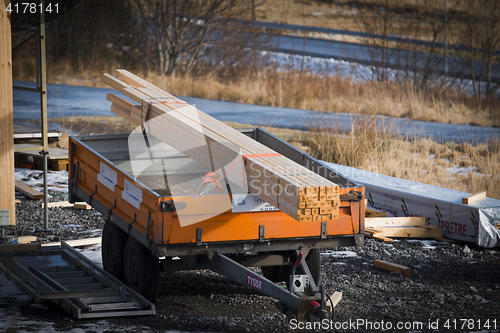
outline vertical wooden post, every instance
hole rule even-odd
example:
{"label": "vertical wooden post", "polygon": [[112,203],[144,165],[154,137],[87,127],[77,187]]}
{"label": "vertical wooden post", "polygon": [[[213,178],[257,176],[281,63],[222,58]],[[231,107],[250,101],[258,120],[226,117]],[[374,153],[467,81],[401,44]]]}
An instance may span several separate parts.
{"label": "vertical wooden post", "polygon": [[15,225],[15,191],[14,168],[14,150],[13,127],[13,93],[12,68],[11,20],[10,15],[6,10],[10,2],[9,0],[0,0],[0,225]]}

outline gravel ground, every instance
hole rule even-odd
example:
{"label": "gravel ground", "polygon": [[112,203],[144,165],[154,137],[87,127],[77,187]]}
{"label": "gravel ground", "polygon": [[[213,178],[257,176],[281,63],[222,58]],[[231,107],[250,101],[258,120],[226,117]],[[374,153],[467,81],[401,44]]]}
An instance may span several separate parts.
{"label": "gravel ground", "polygon": [[[500,250],[478,249],[471,245],[413,241],[403,240],[385,243],[367,238],[364,247],[324,249],[322,253],[322,280],[327,288],[327,292],[343,291],[343,298],[334,310],[332,322],[322,322],[332,328],[323,331],[348,331],[371,332],[380,330],[406,332],[434,331],[439,332],[500,332]],[[275,301],[248,288],[234,283],[209,271],[193,271],[163,274],[160,290],[160,298],[156,304],[157,314],[149,317],[117,318],[90,320],[74,320],[52,305],[34,303],[28,296],[0,295],[0,331],[4,328],[8,332],[43,331],[99,332],[150,331],[164,332],[170,330],[216,332],[290,332],[294,326],[275,307]],[[23,200],[17,207],[17,226],[7,228],[7,234],[36,235],[44,242],[89,237],[94,237],[103,226],[104,218],[93,210],[86,211],[69,208],[52,208],[49,215],[53,232],[36,231],[43,226],[43,213],[40,201]],[[381,259],[410,267],[412,271],[410,276],[403,276],[373,267],[371,263],[373,259]],[[51,193],[54,201],[67,200],[66,194]],[[0,291],[7,287],[10,282],[3,279],[0,283]],[[408,325],[401,330],[396,330],[399,322]]]}

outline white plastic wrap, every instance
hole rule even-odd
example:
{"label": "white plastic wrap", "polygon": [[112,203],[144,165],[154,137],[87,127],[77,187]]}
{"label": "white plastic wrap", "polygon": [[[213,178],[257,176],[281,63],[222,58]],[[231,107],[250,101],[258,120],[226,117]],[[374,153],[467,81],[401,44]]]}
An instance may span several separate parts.
{"label": "white plastic wrap", "polygon": [[485,198],[469,205],[462,204],[462,198],[467,197],[470,193],[453,190],[392,177],[336,164],[323,162],[329,167],[341,175],[365,187],[365,194],[369,207],[385,210],[396,216],[425,216],[427,225],[441,226],[443,233],[443,237],[476,243],[478,246],[486,248],[500,247],[500,230],[495,228],[496,224],[500,222],[500,200],[489,198]]}

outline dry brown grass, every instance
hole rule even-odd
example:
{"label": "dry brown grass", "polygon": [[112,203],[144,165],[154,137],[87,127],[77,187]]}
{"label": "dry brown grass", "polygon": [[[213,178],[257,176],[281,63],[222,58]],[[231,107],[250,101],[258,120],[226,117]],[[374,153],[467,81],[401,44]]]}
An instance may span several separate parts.
{"label": "dry brown grass", "polygon": [[500,106],[496,105],[474,106],[471,98],[450,90],[437,93],[427,90],[420,90],[413,86],[386,82],[355,83],[350,80],[337,77],[322,77],[300,73],[284,73],[271,70],[267,70],[254,75],[231,80],[222,80],[214,75],[196,78],[190,77],[171,77],[148,75],[147,80],[174,94],[211,99],[218,99],[236,102],[330,112],[338,112],[403,117],[416,120],[463,124],[473,124],[483,126],[500,126]]}
{"label": "dry brown grass", "polygon": [[[300,147],[306,146],[309,154],[315,157],[332,162],[395,177],[456,190],[473,193],[480,191],[486,191],[489,197],[500,199],[500,141],[496,138],[488,143],[475,145],[463,144],[440,144],[427,139],[410,140],[390,135],[388,130],[376,130],[372,120],[362,123],[355,123],[350,133],[341,135],[337,130],[327,130],[317,126],[312,128],[311,132],[298,132],[296,137],[289,141]],[[465,174],[453,173],[446,169],[455,167],[467,168],[472,167],[473,171]]]}

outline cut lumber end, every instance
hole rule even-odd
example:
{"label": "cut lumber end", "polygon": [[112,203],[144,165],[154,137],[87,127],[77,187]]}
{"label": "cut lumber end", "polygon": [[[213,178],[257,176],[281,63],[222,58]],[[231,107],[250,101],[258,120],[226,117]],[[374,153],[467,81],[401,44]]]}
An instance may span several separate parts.
{"label": "cut lumber end", "polygon": [[334,307],[339,303],[342,298],[342,292],[337,291],[333,293],[327,301],[326,299],[326,307],[327,311],[331,313],[332,312]]}
{"label": "cut lumber end", "polygon": [[486,191],[482,191],[463,198],[462,199],[462,204],[471,204],[484,198],[486,198]]}
{"label": "cut lumber end", "polygon": [[392,263],[383,260],[375,259],[374,259],[372,263],[374,267],[380,268],[389,271],[404,275],[410,275],[412,270],[408,267]]}

